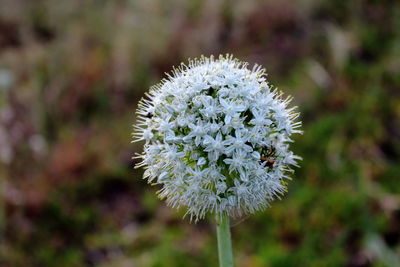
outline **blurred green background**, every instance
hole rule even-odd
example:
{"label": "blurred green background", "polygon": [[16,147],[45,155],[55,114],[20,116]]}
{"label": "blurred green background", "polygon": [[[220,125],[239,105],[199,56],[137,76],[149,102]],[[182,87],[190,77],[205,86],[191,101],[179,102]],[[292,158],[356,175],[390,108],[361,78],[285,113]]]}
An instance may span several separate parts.
{"label": "blurred green background", "polygon": [[164,73],[188,58],[229,53],[242,60],[266,66],[270,82],[294,97],[302,116],[304,135],[297,137],[292,149],[304,159],[289,186],[288,194],[265,211],[235,222],[232,228],[236,266],[400,266],[400,1],[336,0],[224,1],[108,0],[65,1],[45,0],[0,0],[0,266],[161,266],[217,266],[217,250],[213,218],[194,224],[182,219],[182,212],[173,211],[155,197],[156,189],[141,179],[142,170],[134,170],[133,153],[141,151],[141,145],[129,143],[137,102],[148,88],[164,77]]}

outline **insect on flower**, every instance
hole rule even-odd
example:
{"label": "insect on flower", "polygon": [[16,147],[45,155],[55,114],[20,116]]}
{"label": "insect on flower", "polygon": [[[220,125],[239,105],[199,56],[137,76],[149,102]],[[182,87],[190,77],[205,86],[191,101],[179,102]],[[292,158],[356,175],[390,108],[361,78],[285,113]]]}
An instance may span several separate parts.
{"label": "insect on flower", "polygon": [[276,161],[272,158],[276,155],[275,154],[276,151],[274,147],[268,148],[269,147],[265,147],[263,148],[265,152],[261,155],[260,160],[262,162],[266,162],[266,165],[271,168],[272,168],[275,162]]}

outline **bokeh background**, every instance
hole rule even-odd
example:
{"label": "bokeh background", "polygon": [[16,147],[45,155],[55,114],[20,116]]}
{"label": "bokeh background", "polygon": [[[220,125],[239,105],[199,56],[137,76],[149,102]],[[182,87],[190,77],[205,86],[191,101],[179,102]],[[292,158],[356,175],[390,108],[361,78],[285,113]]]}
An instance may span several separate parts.
{"label": "bokeh background", "polygon": [[187,58],[232,53],[239,59],[265,66],[270,82],[294,97],[302,115],[304,135],[297,136],[293,148],[303,159],[286,196],[264,212],[233,222],[234,253],[236,266],[400,266],[400,1],[340,0],[221,1],[109,0],[65,1],[43,0],[0,0],[0,266],[166,266],[217,266],[217,250],[213,217],[195,224],[182,219],[183,212],[171,210],[155,197],[156,187],[150,187],[141,178],[142,170],[135,170],[132,156],[141,150],[141,144],[130,144],[137,102],[148,88],[164,77],[164,73]]}

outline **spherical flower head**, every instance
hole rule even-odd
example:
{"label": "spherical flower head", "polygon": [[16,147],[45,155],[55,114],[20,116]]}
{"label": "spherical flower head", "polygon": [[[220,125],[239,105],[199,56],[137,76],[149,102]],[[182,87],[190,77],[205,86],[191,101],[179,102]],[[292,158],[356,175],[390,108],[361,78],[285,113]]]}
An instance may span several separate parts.
{"label": "spherical flower head", "polygon": [[140,100],[137,112],[139,121],[135,126],[134,141],[145,141],[144,152],[137,156],[143,160],[138,166],[145,166],[144,178],[150,183],[162,185],[157,194],[174,208],[185,207],[191,219],[198,220],[208,214],[239,216],[264,209],[275,198],[286,192],[286,179],[299,158],[288,149],[292,134],[300,132],[301,123],[296,121],[299,114],[295,112],[295,107],[288,107],[291,98],[285,98],[267,82],[264,69],[256,65],[251,69],[247,69],[248,65],[228,55],[216,59],[203,57],[189,61],[188,65],[183,64],[159,84],[150,88],[147,98]]}

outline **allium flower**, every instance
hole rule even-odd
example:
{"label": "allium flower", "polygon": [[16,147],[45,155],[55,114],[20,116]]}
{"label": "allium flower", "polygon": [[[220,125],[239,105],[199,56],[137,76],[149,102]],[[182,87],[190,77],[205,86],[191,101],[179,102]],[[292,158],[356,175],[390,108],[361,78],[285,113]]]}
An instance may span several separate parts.
{"label": "allium flower", "polygon": [[188,65],[183,64],[159,84],[151,88],[146,99],[141,100],[137,111],[139,122],[135,126],[134,141],[145,141],[144,152],[138,156],[142,161],[138,166],[145,166],[144,178],[150,183],[162,185],[157,194],[172,207],[186,207],[191,219],[198,220],[210,212],[219,215],[239,216],[266,208],[272,200],[285,192],[287,179],[292,165],[296,166],[296,160],[301,159],[289,150],[292,134],[300,132],[301,122],[295,122],[298,115],[295,111],[295,107],[288,107],[291,98],[285,98],[267,82],[264,69],[256,65],[251,70],[247,68],[248,64],[239,61],[228,55],[216,59],[203,57],[189,61]]}

